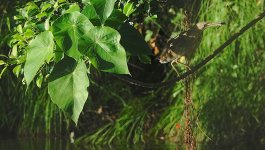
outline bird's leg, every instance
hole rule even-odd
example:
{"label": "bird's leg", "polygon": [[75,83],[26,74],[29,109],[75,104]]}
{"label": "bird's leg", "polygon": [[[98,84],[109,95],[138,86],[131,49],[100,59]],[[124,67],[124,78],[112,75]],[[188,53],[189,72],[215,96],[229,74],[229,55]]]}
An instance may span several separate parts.
{"label": "bird's leg", "polygon": [[179,77],[180,75],[174,65],[174,63],[177,63],[178,62],[178,58],[174,59],[171,63],[171,65],[177,74]]}
{"label": "bird's leg", "polygon": [[[174,59],[171,63],[171,65],[177,74],[179,78],[180,76],[180,75],[174,65],[174,63],[179,63],[178,60],[179,62],[179,58]],[[184,85],[182,86],[185,86],[185,84],[183,80],[182,81],[181,83]]]}
{"label": "bird's leg", "polygon": [[186,64],[180,61],[179,60],[178,58],[176,62],[177,63],[178,63],[184,66],[188,69],[191,70],[191,68]]}

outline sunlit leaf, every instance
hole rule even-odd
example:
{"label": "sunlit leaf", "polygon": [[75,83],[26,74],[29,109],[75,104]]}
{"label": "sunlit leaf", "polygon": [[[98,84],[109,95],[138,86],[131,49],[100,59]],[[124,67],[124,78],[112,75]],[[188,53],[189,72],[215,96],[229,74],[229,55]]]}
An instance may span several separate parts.
{"label": "sunlit leaf", "polygon": [[42,7],[41,5],[41,12],[43,12],[47,10],[48,9],[52,8],[52,4],[48,3],[46,5],[45,3]]}
{"label": "sunlit leaf", "polygon": [[89,3],[90,0],[82,0],[82,3],[86,4]]}
{"label": "sunlit leaf", "polygon": [[17,29],[17,30],[21,35],[23,32],[22,25],[18,25],[16,29]]}
{"label": "sunlit leaf", "polygon": [[75,4],[70,5],[70,6],[67,10],[63,12],[63,14],[70,13],[75,12],[73,11],[77,11],[80,12],[80,8],[78,4],[75,3]]}
{"label": "sunlit leaf", "polygon": [[12,70],[16,77],[18,78],[20,74],[21,70],[21,65],[17,65],[17,66],[12,69],[14,70]]}
{"label": "sunlit leaf", "polygon": [[45,31],[36,36],[29,44],[27,53],[26,62],[24,68],[24,74],[27,85],[29,85],[42,65],[44,64],[44,62],[50,59],[53,52],[54,44],[53,40],[53,36],[51,32],[49,31]]}
{"label": "sunlit leaf", "polygon": [[35,16],[39,19],[37,20],[40,20],[45,17],[47,17],[47,13],[46,12],[42,12],[38,14]]}
{"label": "sunlit leaf", "polygon": [[7,68],[7,66],[6,66],[1,70],[0,75],[0,79],[1,79],[3,74]]}
{"label": "sunlit leaf", "polygon": [[124,7],[123,12],[126,16],[130,16],[130,14],[131,14],[137,9],[134,8],[133,3],[129,2],[127,2]]}
{"label": "sunlit leaf", "polygon": [[24,34],[25,38],[30,38],[34,36],[34,31],[33,31],[30,29],[26,29],[26,30]]}
{"label": "sunlit leaf", "polygon": [[81,55],[81,54],[78,50],[78,42],[80,37],[90,29],[93,27],[92,23],[89,21],[87,17],[80,13],[75,11],[75,12],[65,14],[59,18],[54,22],[52,26],[52,30],[54,34],[56,43],[60,48],[62,50],[69,56],[75,58],[77,61]]}
{"label": "sunlit leaf", "polygon": [[89,19],[94,19],[99,18],[102,25],[103,24],[104,24],[107,19],[111,14],[114,8],[114,3],[115,5],[116,0],[91,0],[88,2],[90,2],[84,9],[82,13],[86,15]]}
{"label": "sunlit leaf", "polygon": [[20,11],[22,11],[22,15],[24,18],[28,18],[34,15],[36,15],[36,12],[38,12],[39,8],[34,2],[29,2],[25,5],[27,6],[25,7]]}
{"label": "sunlit leaf", "polygon": [[2,60],[0,60],[0,66],[5,64],[6,63]]}
{"label": "sunlit leaf", "polygon": [[49,19],[46,19],[44,25],[45,30],[49,30],[50,28],[50,26]]}
{"label": "sunlit leaf", "polygon": [[56,65],[54,69],[49,78],[48,88],[48,92],[53,102],[61,109],[71,116],[71,119],[77,124],[78,119],[80,114],[87,99],[88,95],[87,87],[89,86],[89,80],[87,74],[87,69],[85,63],[81,61],[77,62],[72,58],[68,57],[66,57]]}
{"label": "sunlit leaf", "polygon": [[44,74],[40,73],[37,78],[36,83],[37,87],[41,88],[41,87],[43,80],[43,75]]}
{"label": "sunlit leaf", "polygon": [[152,32],[154,31],[148,30],[146,32],[145,38],[144,38],[147,43],[149,40],[151,40],[152,37],[154,33]]}
{"label": "sunlit leaf", "polygon": [[120,34],[115,30],[109,27],[94,27],[87,33],[83,36],[82,40],[83,40],[81,44],[80,45],[81,49],[83,50],[82,53],[88,56],[94,66],[100,70],[119,74],[129,74],[128,67],[127,68],[126,54],[124,48],[120,45],[119,40],[120,42]]}
{"label": "sunlit leaf", "polygon": [[100,19],[94,7],[90,4],[89,4],[87,5],[86,5],[82,12],[82,14],[83,14],[95,25],[99,25],[101,24]]}

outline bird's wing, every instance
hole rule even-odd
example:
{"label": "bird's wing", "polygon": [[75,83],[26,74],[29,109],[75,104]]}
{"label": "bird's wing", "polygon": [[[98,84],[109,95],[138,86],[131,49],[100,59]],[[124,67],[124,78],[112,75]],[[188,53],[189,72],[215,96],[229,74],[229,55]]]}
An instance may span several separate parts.
{"label": "bird's wing", "polygon": [[195,34],[191,34],[188,32],[184,32],[183,34],[179,34],[178,36],[173,38],[168,41],[167,45],[167,49],[170,50],[171,50],[176,54],[180,56],[190,57],[192,54],[197,45],[198,36]]}
{"label": "bird's wing", "polygon": [[181,47],[185,46],[185,45],[187,41],[187,36],[183,34],[179,34],[179,35],[170,39],[169,39],[167,44],[169,48],[177,47]]}
{"label": "bird's wing", "polygon": [[167,44],[167,49],[169,49],[180,55],[185,55],[186,52],[185,52],[193,42],[195,38],[196,37],[189,36],[188,37],[187,32],[184,32],[175,37],[170,39],[169,40]]}

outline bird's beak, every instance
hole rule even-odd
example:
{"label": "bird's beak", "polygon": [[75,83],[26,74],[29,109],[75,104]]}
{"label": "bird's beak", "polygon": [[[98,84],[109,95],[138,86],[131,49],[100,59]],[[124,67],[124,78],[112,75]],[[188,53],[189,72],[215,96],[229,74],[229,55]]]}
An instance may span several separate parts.
{"label": "bird's beak", "polygon": [[208,28],[209,27],[211,27],[222,26],[226,24],[223,22],[210,22],[206,24]]}

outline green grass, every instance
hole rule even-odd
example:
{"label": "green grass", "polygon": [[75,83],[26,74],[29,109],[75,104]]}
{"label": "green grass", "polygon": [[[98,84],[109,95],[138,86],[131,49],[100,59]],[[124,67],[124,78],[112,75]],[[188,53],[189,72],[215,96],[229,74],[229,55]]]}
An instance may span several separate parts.
{"label": "green grass", "polygon": [[5,80],[1,80],[1,95],[5,95],[3,96],[0,102],[1,106],[0,107],[1,113],[0,125],[3,129],[7,129],[11,132],[15,131],[15,135],[26,136],[48,136],[52,135],[61,136],[61,135],[65,129],[66,122],[64,122],[65,117],[59,110],[51,101],[47,93],[47,87],[45,86],[41,89],[39,89],[35,86],[31,86],[28,88],[20,82],[11,75],[7,76],[7,72],[4,77]]}
{"label": "green grass", "polygon": [[[63,134],[66,129],[67,122],[63,114],[59,110],[51,101],[47,93],[47,85],[44,84],[41,89],[37,88],[35,84],[30,86],[27,88],[23,83],[21,77],[17,78],[12,72],[13,67],[15,66],[11,66],[6,69],[0,81],[0,129],[3,134],[0,136],[10,136],[10,134],[14,136],[18,135],[23,136],[49,136],[53,135],[60,136]],[[1,42],[0,47],[0,54],[8,55],[10,49],[7,45],[8,35],[10,33],[7,22],[7,17],[12,18],[15,12],[15,6],[19,5],[20,1],[0,1],[1,13],[0,28],[1,26],[0,35]],[[0,66],[0,70],[1,72],[4,66]],[[11,31],[12,29],[12,20],[11,22]],[[1,59],[5,58],[1,56]]]}
{"label": "green grass", "polygon": [[[251,149],[260,147],[265,144],[262,142],[265,138],[264,129],[261,124],[264,124],[263,109],[261,109],[265,102],[264,87],[264,61],[265,57],[264,48],[264,19],[257,24],[238,39],[234,43],[227,47],[223,53],[205,67],[205,71],[199,74],[194,87],[194,100],[201,100],[202,110],[199,121],[203,126],[205,132],[211,139],[205,136],[204,140],[208,143],[203,147],[211,149],[217,146],[220,148]],[[231,35],[237,31],[264,10],[264,1],[213,1],[209,4],[207,0],[203,2],[200,16],[201,20],[220,21],[226,21],[226,26],[215,29],[206,30],[201,47],[198,53],[197,61],[202,59],[209,54],[226,40]]]}

